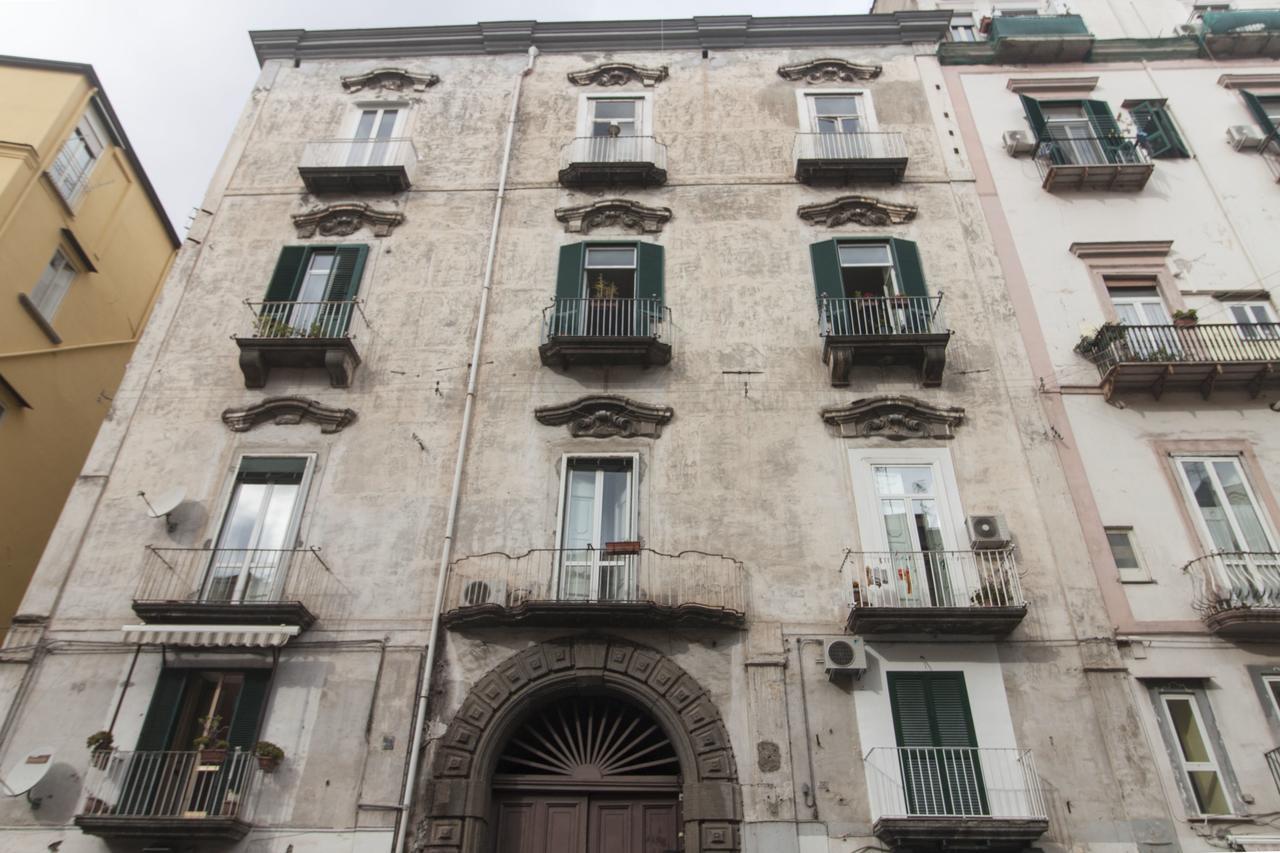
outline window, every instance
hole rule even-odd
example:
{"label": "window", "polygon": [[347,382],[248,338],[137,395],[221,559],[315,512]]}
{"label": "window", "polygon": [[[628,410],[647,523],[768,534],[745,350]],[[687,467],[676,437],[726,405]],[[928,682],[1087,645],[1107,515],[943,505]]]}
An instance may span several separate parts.
{"label": "window", "polygon": [[908,814],[983,815],[990,813],[977,749],[978,745],[963,672],[894,672],[887,672],[888,689]]}
{"label": "window", "polygon": [[374,106],[362,108],[356,116],[346,166],[376,166],[385,165],[390,161],[399,128],[406,110],[399,105],[393,106]]}
{"label": "window", "polygon": [[587,248],[584,265],[583,296],[595,299],[632,299],[635,295],[637,252],[635,246],[600,246]]}
{"label": "window", "polygon": [[664,252],[662,246],[644,242],[619,242],[615,243],[577,243],[563,246],[560,251],[554,311],[548,332],[553,335],[647,337],[657,335],[664,316]]}
{"label": "window", "polygon": [[1280,675],[1263,675],[1262,680],[1266,695],[1271,703],[1270,710],[1276,719],[1280,721]]}
{"label": "window", "polygon": [[1280,326],[1276,326],[1276,320],[1269,303],[1261,301],[1228,303],[1226,307],[1230,321],[1238,325],[1240,337],[1246,340],[1273,339],[1280,336]]}
{"label": "window", "polygon": [[367,245],[288,246],[281,251],[261,308],[257,332],[260,337],[294,337],[331,338],[344,336],[348,330],[368,251]]}
{"label": "window", "polygon": [[1168,108],[1163,101],[1140,101],[1125,103],[1134,122],[1137,133],[1137,142],[1145,146],[1152,158],[1185,158],[1191,155],[1182,140]]}
{"label": "window", "polygon": [[642,135],[640,132],[644,101],[639,98],[593,98],[588,100],[590,111],[590,137],[632,137]]}
{"label": "window", "polygon": [[954,15],[949,26],[949,40],[955,42],[972,42],[984,40],[985,36],[981,33],[975,23],[975,19],[972,13]]}
{"label": "window", "polygon": [[1180,456],[1175,460],[1196,512],[1196,520],[1207,550],[1219,552],[1275,552],[1274,542],[1263,514],[1246,478],[1239,459],[1235,457],[1198,457]]}
{"label": "window", "polygon": [[59,152],[50,168],[48,174],[59,194],[68,205],[74,205],[86,189],[89,177],[109,138],[95,107],[91,104]]}
{"label": "window", "polygon": [[203,601],[250,602],[279,600],[290,563],[288,551],[295,546],[309,457],[246,457],[241,460],[227,504],[201,594]]}
{"label": "window", "polygon": [[1151,286],[1142,286],[1148,279],[1138,279],[1121,282],[1123,280],[1107,279],[1107,291],[1119,321],[1127,326],[1169,326],[1172,321],[1161,296],[1153,282]]}
{"label": "window", "polygon": [[1274,135],[1280,122],[1280,95],[1258,95],[1252,92],[1241,90],[1241,95],[1259,127],[1268,136]]}
{"label": "window", "polygon": [[51,322],[65,296],[77,272],[62,250],[58,249],[31,292],[30,301],[37,311],[47,322]]}
{"label": "window", "polygon": [[1038,157],[1046,157],[1055,165],[1101,165],[1139,162],[1134,143],[1121,135],[1119,126],[1107,102],[1096,100],[1072,100],[1038,101],[1025,95],[1019,95],[1028,121],[1039,143]]}
{"label": "window", "polygon": [[821,134],[838,134],[855,133],[866,130],[865,110],[862,105],[863,96],[859,92],[848,94],[806,94],[809,111],[809,121],[812,131]]}
{"label": "window", "polygon": [[635,597],[635,577],[634,554],[614,553],[609,544],[634,540],[635,511],[633,482],[637,459],[633,454],[595,457],[566,456],[563,464],[561,514],[558,545],[561,555],[558,589],[561,599],[601,601],[631,600]]}
{"label": "window", "polygon": [[1142,563],[1136,545],[1132,527],[1105,527],[1107,539],[1119,574],[1119,580],[1124,583],[1142,583],[1151,581],[1150,574]]}
{"label": "window", "polygon": [[1162,731],[1173,754],[1179,787],[1190,811],[1198,815],[1233,814],[1219,759],[1220,745],[1209,737],[1205,721],[1208,710],[1208,703],[1201,689],[1180,689],[1173,687],[1162,687],[1155,690]]}
{"label": "window", "polygon": [[842,335],[927,333],[933,330],[933,318],[936,311],[936,298],[929,295],[917,246],[914,242],[900,239],[840,239],[811,243],[810,250],[816,295],[823,313],[824,333]]}

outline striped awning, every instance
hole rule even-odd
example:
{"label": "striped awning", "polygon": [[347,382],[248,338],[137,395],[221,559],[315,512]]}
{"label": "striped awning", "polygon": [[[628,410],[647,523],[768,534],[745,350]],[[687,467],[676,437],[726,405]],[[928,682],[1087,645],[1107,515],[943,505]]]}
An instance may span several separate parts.
{"label": "striped awning", "polygon": [[160,645],[214,647],[280,647],[301,631],[298,626],[242,625],[129,625],[122,628],[125,642]]}

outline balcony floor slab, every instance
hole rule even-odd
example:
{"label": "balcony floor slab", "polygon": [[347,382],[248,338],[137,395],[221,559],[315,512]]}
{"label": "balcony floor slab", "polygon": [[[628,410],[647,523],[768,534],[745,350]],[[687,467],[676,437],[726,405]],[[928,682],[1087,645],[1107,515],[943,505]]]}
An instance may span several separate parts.
{"label": "balcony floor slab", "polygon": [[878,818],[872,827],[877,838],[899,853],[934,853],[938,851],[979,850],[990,853],[1019,851],[1025,849],[1048,830],[1047,818],[996,817],[984,816],[945,817],[927,815],[909,816]]}
{"label": "balcony floor slab", "polygon": [[272,368],[323,368],[328,371],[331,387],[349,387],[355,370],[362,363],[352,338],[290,338],[236,337],[236,342],[240,350],[239,362],[247,388],[264,388]]}
{"label": "balcony floor slab", "polygon": [[1155,167],[1150,163],[1102,164],[1078,165],[1056,164],[1047,166],[1042,185],[1046,191],[1140,191],[1145,187]]}
{"label": "balcony floor slab", "polygon": [[673,606],[644,601],[611,602],[552,601],[530,601],[510,606],[495,603],[456,608],[444,613],[443,622],[451,628],[522,625],[556,627],[575,625],[600,627],[619,626],[642,627],[688,627],[739,628],[746,622],[744,613],[719,607],[691,603]]}
{"label": "balcony floor slab", "polygon": [[1255,399],[1264,389],[1280,387],[1280,361],[1186,362],[1136,361],[1120,363],[1110,368],[1103,377],[1102,388],[1107,400],[1117,393],[1137,391],[1150,393],[1158,401],[1165,391],[1197,391],[1207,401],[1214,391],[1245,389]]}
{"label": "balcony floor slab", "polygon": [[583,162],[571,163],[559,171],[558,178],[561,185],[570,188],[628,186],[648,187],[665,185],[667,178],[667,171],[653,163],[647,162]]}
{"label": "balcony floor slab", "polygon": [[952,332],[948,331],[943,333],[923,334],[863,335],[840,336],[829,335],[824,338],[823,362],[830,368],[832,386],[840,387],[848,385],[851,368],[855,366],[884,366],[901,365],[919,367],[922,385],[926,387],[934,387],[941,384],[946,358],[946,348]]}
{"label": "balcony floor slab", "polygon": [[250,625],[290,625],[304,629],[312,627],[317,617],[301,602],[240,603],[189,601],[144,601],[134,600],[133,607],[135,614],[146,624]]}
{"label": "balcony floor slab", "polygon": [[362,192],[391,193],[402,192],[410,188],[411,184],[406,168],[400,165],[393,166],[299,167],[299,174],[308,191],[319,194]]}
{"label": "balcony floor slab", "polygon": [[84,833],[106,839],[145,841],[155,840],[196,841],[239,841],[252,829],[249,824],[233,816],[182,817],[150,817],[86,814],[75,816],[74,822]]}
{"label": "balcony floor slab", "polygon": [[1027,612],[1027,606],[1003,607],[878,607],[856,606],[850,609],[847,624],[849,632],[856,635],[912,634],[944,634],[998,636],[1008,635],[1023,620]]}
{"label": "balcony floor slab", "polygon": [[1267,641],[1280,640],[1280,607],[1242,607],[1214,611],[1204,617],[1205,626],[1216,635],[1232,639]]}
{"label": "balcony floor slab", "polygon": [[568,368],[574,365],[633,365],[645,367],[667,365],[671,359],[671,345],[652,337],[614,336],[555,336],[538,348],[542,365]]}
{"label": "balcony floor slab", "polygon": [[908,162],[908,157],[894,158],[822,159],[800,159],[796,161],[795,177],[798,182],[809,184],[844,184],[861,181],[883,183],[896,183],[902,181]]}

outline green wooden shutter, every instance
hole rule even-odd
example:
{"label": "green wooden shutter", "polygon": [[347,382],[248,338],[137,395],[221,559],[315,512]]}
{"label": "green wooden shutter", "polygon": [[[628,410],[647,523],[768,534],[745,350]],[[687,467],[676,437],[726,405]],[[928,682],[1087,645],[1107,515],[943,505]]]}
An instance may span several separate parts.
{"label": "green wooden shutter", "polygon": [[927,297],[929,293],[926,284],[921,260],[917,245],[914,241],[893,238],[889,241],[900,286],[904,295]]}
{"label": "green wooden shutter", "polygon": [[1102,149],[1108,163],[1130,163],[1135,162],[1132,143],[1122,137],[1118,123],[1107,102],[1098,100],[1082,100],[1081,103]]}
{"label": "green wooden shutter", "polygon": [[977,747],[977,741],[963,673],[957,672],[929,673],[928,685],[929,704],[933,714],[936,746],[949,747]]}
{"label": "green wooden shutter", "polygon": [[297,291],[309,252],[309,248],[305,246],[286,246],[281,251],[264,298],[267,302],[285,302],[293,300]]}
{"label": "green wooden shutter", "polygon": [[912,814],[978,815],[989,812],[976,739],[963,673],[889,672],[887,676],[896,739],[899,747],[899,759],[908,811]]}
{"label": "green wooden shutter", "polygon": [[1026,117],[1037,141],[1043,141],[1046,137],[1046,122],[1039,101],[1024,95],[1019,95]]}
{"label": "green wooden shutter", "polygon": [[1241,94],[1247,106],[1261,129],[1267,134],[1274,133],[1277,129],[1275,124],[1268,115],[1266,109],[1262,103],[1260,97],[1252,92],[1241,90]]}
{"label": "green wooden shutter", "polygon": [[583,296],[583,286],[582,282],[585,251],[585,243],[573,243],[561,247],[556,281],[555,304],[550,315],[548,336],[570,335],[575,333],[579,304],[576,300]]}
{"label": "green wooden shutter", "polygon": [[1184,158],[1190,156],[1167,109],[1161,103],[1144,101],[1130,107],[1129,111],[1151,156],[1155,158]]}
{"label": "green wooden shutter", "polygon": [[647,301],[638,304],[635,333],[643,338],[658,334],[663,315],[663,307],[665,303],[664,280],[665,252],[663,246],[651,243],[641,242],[636,244],[637,252],[636,297]]}
{"label": "green wooden shutter", "polygon": [[[179,669],[161,669],[146,716],[137,741],[136,751],[164,751],[170,748],[176,722],[187,680],[187,671]],[[175,747],[181,751],[190,748],[190,744],[180,744]]]}
{"label": "green wooden shutter", "polygon": [[932,721],[930,715],[926,679],[927,673],[888,672],[888,684],[897,745],[906,747],[921,746],[935,746]]}
{"label": "green wooden shutter", "polygon": [[337,246],[335,250],[335,268],[325,297],[325,301],[350,301],[354,298],[358,290],[368,251],[367,244]]}
{"label": "green wooden shutter", "polygon": [[[809,245],[815,291],[819,309],[826,312],[820,319],[822,334],[849,334],[851,314],[849,303],[843,301],[845,293],[838,252],[838,242],[834,239],[816,242]],[[830,304],[825,300],[841,300]]]}
{"label": "green wooden shutter", "polygon": [[249,670],[244,673],[244,679],[238,699],[228,727],[227,741],[232,748],[238,747],[246,751],[251,750],[257,741],[259,726],[269,690],[271,670]]}

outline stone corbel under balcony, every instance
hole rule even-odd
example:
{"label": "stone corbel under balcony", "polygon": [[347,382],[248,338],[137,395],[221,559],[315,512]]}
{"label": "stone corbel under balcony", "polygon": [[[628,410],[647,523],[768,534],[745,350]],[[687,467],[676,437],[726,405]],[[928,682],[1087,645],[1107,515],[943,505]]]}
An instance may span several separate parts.
{"label": "stone corbel under balcony", "polygon": [[320,339],[294,338],[237,337],[236,342],[240,349],[239,364],[243,374],[246,388],[257,389],[265,387],[272,368],[307,368],[322,367],[328,372],[331,387],[345,388],[350,386],[353,374],[362,361],[350,337]]}

